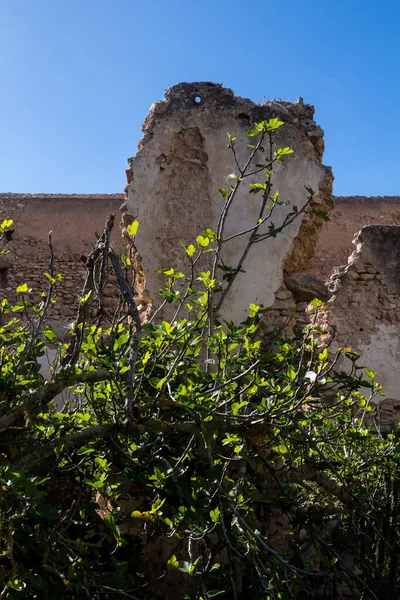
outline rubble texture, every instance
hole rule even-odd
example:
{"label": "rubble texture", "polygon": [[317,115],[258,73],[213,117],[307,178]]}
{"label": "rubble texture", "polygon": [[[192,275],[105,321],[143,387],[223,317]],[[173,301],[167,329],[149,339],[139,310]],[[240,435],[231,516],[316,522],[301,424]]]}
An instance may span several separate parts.
{"label": "rubble texture", "polygon": [[[191,243],[207,227],[215,228],[224,202],[217,190],[226,185],[226,176],[235,171],[235,164],[227,143],[227,133],[235,135],[240,163],[247,157],[249,138],[245,135],[255,122],[276,117],[285,122],[275,138],[278,147],[290,147],[295,151],[283,165],[277,165],[273,188],[279,190],[281,199],[302,207],[307,199],[306,185],[316,192],[315,202],[321,209],[330,210],[331,203],[332,172],[322,165],[323,131],[313,121],[314,108],[308,105],[273,101],[260,105],[234,95],[232,91],[214,83],[183,83],[167,89],[164,100],[153,104],[143,126],[144,136],[135,157],[129,160],[126,212],[124,218],[137,218],[140,224],[135,243],[140,256],[144,274],[143,290],[147,287],[155,309],[162,302],[156,291],[164,284],[163,278],[153,272],[155,268],[174,268],[184,272],[189,268],[180,242]],[[252,248],[244,266],[246,272],[240,274],[226,300],[224,314],[237,321],[244,319],[251,301],[269,308],[277,301],[277,310],[287,311],[286,306],[293,305],[293,297],[282,298],[283,271],[292,272],[305,271],[312,256],[322,222],[320,217],[305,216],[291,224],[283,233]],[[256,224],[259,207],[259,196],[248,195],[248,187],[243,185],[243,191],[237,196],[226,223],[225,235],[229,236]],[[248,238],[236,238],[224,246],[223,257],[225,264],[235,267]],[[276,226],[280,225],[289,207],[279,207],[273,219]],[[259,162],[261,157],[256,156],[255,163]]]}

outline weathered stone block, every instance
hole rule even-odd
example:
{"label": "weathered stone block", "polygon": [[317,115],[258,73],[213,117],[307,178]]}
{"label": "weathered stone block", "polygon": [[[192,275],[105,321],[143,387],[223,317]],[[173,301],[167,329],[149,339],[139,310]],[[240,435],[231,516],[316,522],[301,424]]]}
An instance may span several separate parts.
{"label": "weathered stone block", "polygon": [[308,302],[316,298],[326,301],[332,296],[332,293],[325,284],[312,275],[305,273],[296,273],[284,277],[285,284],[295,297],[297,302]]}

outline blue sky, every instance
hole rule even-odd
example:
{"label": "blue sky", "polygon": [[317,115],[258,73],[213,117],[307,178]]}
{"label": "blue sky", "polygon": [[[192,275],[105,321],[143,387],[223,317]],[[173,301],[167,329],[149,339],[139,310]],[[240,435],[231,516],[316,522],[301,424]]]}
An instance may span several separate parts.
{"label": "blue sky", "polygon": [[334,192],[339,195],[400,195],[399,169],[400,151],[399,97],[400,89],[400,2],[396,0],[287,0],[280,2],[241,0],[49,0],[0,0],[0,191],[24,192],[107,193],[122,191],[125,183],[126,158],[134,154],[141,135],[141,125],[152,102],[163,97],[164,88],[182,81],[216,81],[255,101],[270,97],[295,101],[299,95],[316,106],[316,119],[325,131],[325,163],[333,167],[335,178]]}

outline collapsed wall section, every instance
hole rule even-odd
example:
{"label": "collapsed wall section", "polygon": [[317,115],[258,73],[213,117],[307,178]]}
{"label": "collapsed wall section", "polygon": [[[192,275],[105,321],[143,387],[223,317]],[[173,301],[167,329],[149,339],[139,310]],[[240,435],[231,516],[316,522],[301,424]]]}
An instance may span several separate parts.
{"label": "collapsed wall section", "polygon": [[349,256],[353,250],[353,238],[360,229],[366,225],[400,225],[400,196],[392,196],[365,197],[359,196],[343,196],[341,197],[334,197],[335,205],[329,216],[329,220],[323,226],[309,268],[314,275],[323,280],[328,279],[334,268],[340,265],[345,265]]}
{"label": "collapsed wall section", "polygon": [[361,363],[377,372],[377,381],[382,385],[386,398],[383,407],[388,414],[396,409],[400,419],[400,230],[400,226],[386,226],[370,225],[362,228],[353,241],[357,248],[349,258],[347,265],[335,269],[327,285],[334,296],[318,311],[317,322],[328,332],[322,342],[330,342],[333,335],[333,325],[337,328],[331,347],[332,352],[341,347],[348,347],[361,354]]}
{"label": "collapsed wall section", "polygon": [[[174,268],[185,273],[189,269],[181,243],[189,244],[209,226],[215,231],[224,202],[217,190],[226,186],[226,177],[238,170],[228,144],[227,133],[235,136],[239,163],[243,164],[249,153],[247,132],[255,122],[277,118],[285,122],[276,135],[276,147],[291,147],[295,153],[282,165],[276,165],[273,190],[279,190],[281,200],[294,204],[300,209],[305,205],[308,195],[305,185],[315,191],[315,204],[325,211],[332,207],[331,190],[333,177],[330,169],[322,165],[323,132],[313,120],[314,108],[301,102],[293,103],[271,101],[261,105],[234,95],[232,91],[214,83],[183,83],[167,89],[164,100],[153,104],[143,126],[144,136],[135,157],[129,160],[126,213],[123,220],[138,219],[139,228],[135,241],[146,279],[145,284],[155,309],[163,301],[157,292],[165,280],[153,270]],[[278,303],[293,306],[291,295],[286,293],[283,280],[284,272],[305,271],[313,252],[322,222],[320,217],[306,215],[296,220],[275,238],[266,240],[251,249],[243,268],[226,300],[224,315],[237,322],[246,318],[248,304],[254,302],[265,307],[273,306],[278,291]],[[249,195],[247,184],[237,195],[226,222],[225,235],[229,237],[254,226],[257,222],[260,201],[258,195]],[[237,237],[223,246],[223,262],[235,268],[244,250],[247,238]],[[282,223],[291,207],[279,206],[274,214],[275,227]],[[254,159],[254,166],[265,157],[266,151],[264,147]],[[254,176],[248,183],[259,181],[261,176]],[[261,231],[268,231],[268,221]]]}

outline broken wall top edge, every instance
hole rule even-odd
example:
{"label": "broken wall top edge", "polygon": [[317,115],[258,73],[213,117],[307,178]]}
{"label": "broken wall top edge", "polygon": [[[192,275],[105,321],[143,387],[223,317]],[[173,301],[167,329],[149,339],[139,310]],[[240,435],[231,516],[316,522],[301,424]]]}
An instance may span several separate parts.
{"label": "broken wall top edge", "polygon": [[[235,118],[250,129],[254,123],[273,118],[277,118],[286,123],[301,123],[302,127],[310,132],[314,131],[317,138],[323,137],[323,131],[314,123],[314,106],[305,103],[300,99],[297,103],[278,100],[272,100],[259,104],[247,98],[236,96],[232,90],[219,83],[205,82],[178,83],[166,89],[164,99],[154,102],[143,124],[142,130],[144,134],[138,145],[139,151],[152,136],[153,126],[161,119],[174,119],[177,114],[182,121],[185,114],[192,117],[205,118],[205,112],[213,113],[214,117],[227,118]],[[132,158],[128,158],[128,165],[132,163]]]}
{"label": "broken wall top edge", "polygon": [[272,106],[276,106],[281,108],[283,112],[292,111],[295,118],[312,119],[314,115],[314,107],[301,101],[297,102],[291,102],[272,99],[265,102],[257,103],[248,98],[245,98],[235,95],[232,89],[224,87],[221,83],[205,82],[183,82],[170,87],[165,90],[165,100],[157,102],[157,107],[161,104],[165,105],[176,104],[180,108],[184,107],[191,108],[194,106],[199,106],[205,102],[214,102],[217,109],[246,105],[249,107],[268,108]]}
{"label": "broken wall top edge", "polygon": [[352,204],[356,205],[369,204],[400,204],[400,196],[366,196],[356,195],[354,196],[334,196],[335,204]]}

